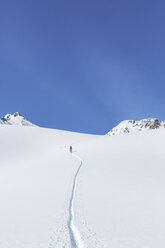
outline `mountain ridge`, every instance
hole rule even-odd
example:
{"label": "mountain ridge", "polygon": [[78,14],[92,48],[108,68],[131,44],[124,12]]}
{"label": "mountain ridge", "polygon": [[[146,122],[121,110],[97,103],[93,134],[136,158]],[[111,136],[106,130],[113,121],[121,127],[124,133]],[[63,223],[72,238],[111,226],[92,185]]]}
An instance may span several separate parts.
{"label": "mountain ridge", "polygon": [[35,127],[36,125],[27,120],[25,117],[20,114],[20,112],[16,112],[13,114],[6,114],[4,117],[0,118],[0,125],[12,125],[25,126],[29,126],[33,127],[31,126]]}
{"label": "mountain ridge", "polygon": [[121,122],[116,126],[110,130],[107,134],[110,135],[123,134],[142,131],[149,130],[151,130],[161,128],[165,128],[165,121],[160,121],[159,119],[155,118],[146,118],[148,119],[143,119],[138,121],[136,120],[126,120]]}
{"label": "mountain ridge", "polygon": [[[116,126],[109,131],[106,135],[126,134],[134,132],[136,132],[148,130],[152,130],[161,128],[165,128],[165,121],[162,121],[156,118],[145,118],[147,119],[135,120],[125,120],[121,122]],[[28,120],[19,112],[15,112],[14,114],[6,114],[4,117],[0,118],[0,125],[12,125],[23,126],[36,127],[38,126],[34,124]]]}

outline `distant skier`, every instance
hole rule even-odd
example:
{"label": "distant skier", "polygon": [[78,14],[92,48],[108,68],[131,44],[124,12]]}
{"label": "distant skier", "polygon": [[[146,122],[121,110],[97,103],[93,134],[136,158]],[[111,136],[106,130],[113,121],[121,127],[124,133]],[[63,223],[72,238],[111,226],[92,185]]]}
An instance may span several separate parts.
{"label": "distant skier", "polygon": [[70,153],[72,153],[72,146],[70,146]]}

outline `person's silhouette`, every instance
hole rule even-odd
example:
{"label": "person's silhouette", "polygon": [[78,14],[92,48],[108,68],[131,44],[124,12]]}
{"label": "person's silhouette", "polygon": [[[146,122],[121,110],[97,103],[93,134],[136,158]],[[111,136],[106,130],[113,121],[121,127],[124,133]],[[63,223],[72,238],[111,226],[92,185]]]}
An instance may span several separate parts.
{"label": "person's silhouette", "polygon": [[72,146],[70,146],[70,153],[72,153]]}

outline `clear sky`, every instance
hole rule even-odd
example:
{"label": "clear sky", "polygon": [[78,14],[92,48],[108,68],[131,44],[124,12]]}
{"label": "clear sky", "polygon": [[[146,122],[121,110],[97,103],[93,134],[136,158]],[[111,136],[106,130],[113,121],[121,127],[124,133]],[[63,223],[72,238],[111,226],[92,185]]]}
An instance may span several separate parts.
{"label": "clear sky", "polygon": [[164,109],[165,101],[165,0],[85,0],[81,1],[73,0],[31,0],[25,1],[19,0],[0,0],[0,96],[1,116],[18,111],[34,123],[46,127],[91,133],[104,134],[121,121],[127,119],[139,119],[153,117],[165,120],[165,113]]}

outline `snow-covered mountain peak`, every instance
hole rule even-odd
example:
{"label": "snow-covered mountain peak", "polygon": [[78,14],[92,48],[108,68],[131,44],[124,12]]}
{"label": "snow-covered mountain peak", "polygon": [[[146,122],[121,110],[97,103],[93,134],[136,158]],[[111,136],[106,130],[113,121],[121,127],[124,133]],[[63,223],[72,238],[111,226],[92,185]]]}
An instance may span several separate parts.
{"label": "snow-covered mountain peak", "polygon": [[150,118],[146,119],[143,119],[138,121],[134,120],[127,120],[123,121],[120,123],[115,127],[107,134],[112,135],[123,133],[128,133],[140,131],[147,130],[157,129],[161,127],[164,127],[165,129],[165,121],[161,121],[155,118]]}
{"label": "snow-covered mountain peak", "polygon": [[33,124],[29,121],[23,116],[18,112],[13,113],[15,114],[7,114],[3,117],[0,120],[0,124],[3,125],[13,125],[28,126],[37,126]]}

